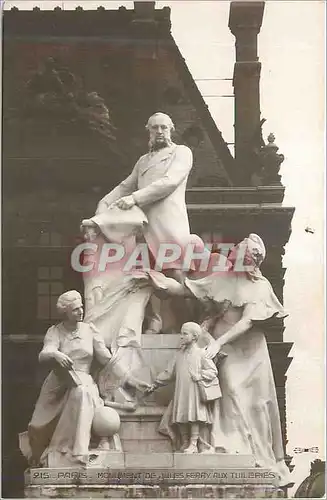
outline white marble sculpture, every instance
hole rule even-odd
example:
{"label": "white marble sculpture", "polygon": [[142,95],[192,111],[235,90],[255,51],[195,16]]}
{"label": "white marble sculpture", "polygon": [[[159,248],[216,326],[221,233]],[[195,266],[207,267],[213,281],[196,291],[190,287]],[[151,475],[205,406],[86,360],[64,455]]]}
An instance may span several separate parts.
{"label": "white marble sculpture", "polygon": [[88,463],[92,423],[95,411],[104,404],[99,395],[98,388],[90,373],[91,365],[93,358],[103,366],[112,358],[110,351],[106,347],[103,339],[93,325],[83,322],[83,308],[81,295],[76,291],[72,290],[64,293],[58,299],[57,308],[62,317],[62,322],[49,328],[45,336],[43,348],[39,355],[39,362],[48,363],[52,370],[47,377],[44,382],[30,422],[28,426],[28,431],[20,436],[21,449],[32,465],[52,466],[65,465],[82,465]]}
{"label": "white marble sculpture", "polygon": [[182,325],[180,348],[176,356],[169,364],[166,370],[159,374],[146,393],[150,393],[174,380],[175,385],[173,398],[168,407],[162,421],[167,422],[170,428],[169,434],[176,433],[180,444],[179,449],[188,454],[197,453],[201,450],[205,452],[214,452],[214,448],[210,446],[205,438],[212,423],[212,402],[220,398],[221,394],[216,367],[212,360],[206,358],[204,350],[197,345],[198,339],[202,332],[202,328],[194,322],[189,322]]}
{"label": "white marble sculpture", "polygon": [[[215,273],[200,279],[193,280],[186,278],[183,284],[157,273],[148,273],[153,285],[167,294],[195,297],[205,304],[208,300],[217,304],[217,314],[206,321],[204,325],[210,332],[214,339],[207,348],[207,359],[213,359],[223,349],[227,355],[219,367],[219,378],[223,397],[214,406],[212,420],[211,443],[214,448],[229,453],[242,453],[254,455],[258,466],[267,468],[278,473],[281,485],[289,484],[289,471],[285,463],[278,406],[273,374],[263,327],[265,320],[274,317],[286,317],[285,311],[275,295],[269,281],[260,273],[260,266],[266,255],[264,243],[258,235],[252,234],[239,245],[246,246],[244,264],[251,267],[251,270],[238,272],[232,269],[227,272]],[[240,246],[235,246],[228,259],[234,264]]]}
{"label": "white marble sculpture", "polygon": [[[186,184],[193,162],[191,150],[186,146],[174,144],[170,136],[175,127],[170,117],[162,113],[156,113],[149,118],[146,128],[149,133],[149,152],[140,158],[133,169],[131,174],[100,201],[98,205],[95,218],[85,219],[82,224],[86,227],[94,225],[101,228],[101,232],[108,238],[114,240],[105,229],[105,224],[98,223],[114,206],[124,210],[130,210],[137,206],[143,210],[148,222],[143,228],[143,236],[148,246],[152,259],[157,259],[161,244],[175,244],[180,250],[180,257],[173,262],[167,263],[163,266],[164,273],[181,280],[181,260],[183,256],[185,247],[190,243],[191,239],[185,196]],[[152,307],[152,314],[148,328],[149,333],[157,333],[161,330],[162,324],[160,312],[160,302],[155,299],[151,301]]]}
{"label": "white marble sculpture", "polygon": [[[190,231],[185,199],[185,193],[187,181],[192,165],[192,152],[187,146],[177,145],[172,142],[171,136],[174,126],[170,117],[162,113],[156,113],[149,118],[146,128],[149,132],[149,152],[141,157],[136,164],[131,174],[99,202],[96,214],[104,213],[113,204],[124,210],[128,210],[135,206],[141,207],[148,219],[148,224],[144,232],[145,239],[153,256],[157,256],[160,244],[165,243],[177,243],[182,249],[190,242]],[[169,269],[180,268],[180,261],[169,263]]]}
{"label": "white marble sculpture", "polygon": [[94,271],[83,273],[85,302],[86,311],[85,322],[94,324],[103,338],[106,345],[112,353],[112,360],[97,374],[97,381],[101,395],[108,406],[134,411],[137,406],[137,389],[141,390],[148,385],[144,378],[151,382],[149,369],[144,370],[145,366],[141,346],[142,327],[145,315],[146,307],[153,292],[153,288],[150,283],[138,279],[139,273],[132,270],[127,272],[124,267],[136,244],[133,226],[135,219],[132,215],[128,225],[119,223],[119,217],[115,211],[114,217],[116,228],[115,236],[116,241],[120,233],[120,240],[126,252],[126,257],[103,271],[98,271],[97,267],[103,247],[110,241],[108,217],[106,219],[106,227],[101,229],[83,225],[87,240],[96,244],[96,251],[91,256],[85,255],[84,260],[88,262],[90,257],[96,263]]}

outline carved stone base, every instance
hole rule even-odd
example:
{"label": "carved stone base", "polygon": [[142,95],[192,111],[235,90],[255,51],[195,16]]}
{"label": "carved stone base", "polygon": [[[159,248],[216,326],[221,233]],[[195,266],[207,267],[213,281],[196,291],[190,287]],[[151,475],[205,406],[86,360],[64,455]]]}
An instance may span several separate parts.
{"label": "carved stone base", "polygon": [[43,468],[27,470],[25,474],[25,497],[30,498],[171,498],[283,498],[283,491],[278,488],[278,478],[276,474],[266,469],[254,467],[254,460],[252,456],[219,454],[205,455],[198,454],[188,455],[181,453],[158,453],[146,454],[112,453],[108,452],[106,459],[102,456],[102,463],[106,461],[107,465],[101,468],[94,466],[75,468]]}
{"label": "carved stone base", "polygon": [[165,407],[153,404],[153,406],[139,406],[135,412],[127,412],[119,411],[121,421],[120,436],[123,450],[127,453],[146,454],[159,454],[172,452],[172,446],[169,438],[158,433],[158,429]]}
{"label": "carved stone base", "polygon": [[50,485],[44,486],[40,485],[28,486],[25,487],[25,498],[129,498],[133,499],[140,498],[168,498],[172,499],[191,498],[283,498],[285,493],[281,490],[270,485],[218,485],[210,484],[204,485],[196,484],[194,485],[175,485],[171,486],[157,485],[86,485],[79,486],[61,485]]}

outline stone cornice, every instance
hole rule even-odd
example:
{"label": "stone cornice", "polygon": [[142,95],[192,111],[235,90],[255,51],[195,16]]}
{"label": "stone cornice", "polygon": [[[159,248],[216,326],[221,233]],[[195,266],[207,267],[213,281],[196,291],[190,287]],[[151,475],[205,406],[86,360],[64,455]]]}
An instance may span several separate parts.
{"label": "stone cornice", "polygon": [[[134,24],[133,21],[141,21],[147,19],[143,18],[137,10],[120,7],[118,10],[106,9],[100,6],[95,10],[83,10],[80,6],[73,10],[62,10],[59,6],[52,10],[42,10],[36,7],[32,11],[28,10],[20,10],[14,7],[10,10],[4,11],[3,19],[4,37],[8,36],[12,39],[13,36],[27,36],[35,39],[41,36],[78,37],[88,38],[96,36],[104,37],[116,35],[123,36],[131,32]],[[161,9],[153,9],[150,20],[155,22],[158,34],[169,36],[171,24],[170,19],[170,8],[164,7]]]}
{"label": "stone cornice", "polygon": [[280,203],[283,201],[285,189],[283,186],[269,186],[247,187],[195,187],[197,186],[187,189],[186,194],[186,199],[188,203],[215,203],[219,204],[230,203],[241,204],[252,203]]}
{"label": "stone cornice", "polygon": [[199,213],[197,214],[206,213],[224,214],[224,216],[231,217],[242,215],[254,215],[258,216],[269,215],[280,215],[287,216],[290,221],[295,211],[295,207],[287,207],[275,204],[261,203],[263,204],[211,204],[213,203],[205,204],[196,204],[190,203],[186,205],[190,214]]}

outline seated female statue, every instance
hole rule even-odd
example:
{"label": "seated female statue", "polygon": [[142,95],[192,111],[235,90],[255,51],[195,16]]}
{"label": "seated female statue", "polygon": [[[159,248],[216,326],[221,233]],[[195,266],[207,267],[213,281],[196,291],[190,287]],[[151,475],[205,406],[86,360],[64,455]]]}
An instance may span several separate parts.
{"label": "seated female statue", "polygon": [[[76,291],[72,290],[64,293],[58,298],[57,309],[62,318],[60,323],[50,327],[45,336],[43,348],[38,357],[41,363],[47,362],[51,365],[52,369],[44,382],[25,436],[25,449],[21,449],[32,465],[41,465],[50,467],[64,461],[73,463],[84,464],[88,462],[88,453],[91,436],[91,430],[95,409],[104,404],[99,395],[98,388],[90,373],[91,364],[94,358],[102,365],[106,364],[111,358],[111,354],[104,341],[92,324],[83,323],[83,308],[81,295]],[[23,438],[21,434],[21,444]]]}

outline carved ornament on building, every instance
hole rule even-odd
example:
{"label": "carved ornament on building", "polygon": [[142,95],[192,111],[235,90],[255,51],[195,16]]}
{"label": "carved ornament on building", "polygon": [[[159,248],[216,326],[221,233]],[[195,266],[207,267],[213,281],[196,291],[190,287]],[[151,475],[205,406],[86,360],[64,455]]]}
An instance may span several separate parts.
{"label": "carved ornament on building", "polygon": [[268,186],[273,185],[281,185],[281,177],[279,174],[280,168],[285,158],[283,154],[278,154],[279,147],[275,144],[275,135],[271,132],[267,138],[267,144],[262,139],[262,145],[254,150],[254,152],[256,163],[256,169],[251,178],[251,184],[255,186],[260,186],[264,185]]}
{"label": "carved ornament on building", "polygon": [[82,129],[88,130],[92,130],[101,135],[112,140],[115,140],[115,130],[111,122],[109,111],[102,98],[95,92],[90,92],[85,89],[80,79],[73,74],[69,69],[61,66],[54,59],[50,57],[43,62],[42,66],[31,78],[26,84],[23,109],[23,118],[48,127],[58,129],[66,124],[77,126]]}

